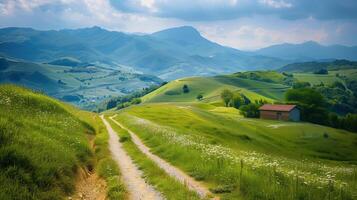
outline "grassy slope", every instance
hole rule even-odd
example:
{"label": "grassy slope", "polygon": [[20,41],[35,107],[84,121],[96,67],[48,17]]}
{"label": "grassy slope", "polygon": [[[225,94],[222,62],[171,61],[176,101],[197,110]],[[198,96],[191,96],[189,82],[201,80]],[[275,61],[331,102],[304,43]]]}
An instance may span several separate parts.
{"label": "grassy slope", "polygon": [[[268,101],[280,100],[283,98],[283,94],[287,87],[283,85],[251,80],[239,78],[231,76],[220,76],[216,77],[195,77],[180,79],[171,82],[162,87],[155,91],[147,95],[142,98],[144,102],[192,102],[197,101],[196,98],[198,94],[202,94],[204,98],[203,97],[203,102],[221,104],[220,92],[225,89],[229,89],[233,91],[239,92],[247,96],[249,99],[254,100],[264,99]],[[190,90],[190,93],[183,93],[182,88],[184,84],[187,84]],[[173,95],[168,94],[167,91],[177,93]]]}
{"label": "grassy slope", "polygon": [[[117,180],[119,173],[115,164],[111,159],[107,147],[107,134],[101,123],[97,115],[87,112],[79,110],[73,107],[38,93],[34,93],[29,90],[9,85],[0,85],[0,190],[0,199],[62,199],[73,191],[74,187],[74,180],[78,167],[88,168],[90,171],[95,165],[99,175],[105,178],[108,184],[108,196],[112,199],[119,199],[124,195],[123,188]],[[95,136],[95,155],[93,152],[89,143]],[[111,184],[110,178],[116,182]]]}
{"label": "grassy slope", "polygon": [[[216,192],[229,192],[222,195],[223,199],[233,199],[243,197],[249,199],[296,199],[299,195],[303,198],[322,199],[330,195],[338,199],[351,198],[357,185],[357,154],[357,135],[341,130],[305,123],[282,122],[256,119],[245,119],[239,116],[234,109],[221,108],[206,104],[194,103],[156,103],[131,107],[119,112],[117,119],[124,123],[139,135],[145,142],[157,154],[186,171],[198,179],[203,180]],[[241,175],[239,160],[243,160],[245,167]],[[332,175],[332,183],[326,177],[326,173]]]}

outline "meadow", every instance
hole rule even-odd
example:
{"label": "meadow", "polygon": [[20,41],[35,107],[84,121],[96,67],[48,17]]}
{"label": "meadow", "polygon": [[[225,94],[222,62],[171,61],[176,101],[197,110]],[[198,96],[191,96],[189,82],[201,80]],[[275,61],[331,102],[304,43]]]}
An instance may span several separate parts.
{"label": "meadow", "polygon": [[356,199],[357,177],[357,135],[345,131],[307,123],[282,122],[256,119],[247,119],[239,116],[235,110],[230,108],[221,108],[202,103],[149,103],[132,107],[119,111],[116,119],[137,134],[153,152],[207,185],[213,193],[217,194],[223,199]]}
{"label": "meadow", "polygon": [[11,85],[0,85],[0,195],[0,199],[12,199],[16,200],[31,199],[64,199],[74,193],[77,175],[80,170],[99,173],[97,174],[107,181],[108,199],[123,199],[125,195],[125,189],[120,181],[120,173],[108,150],[108,135],[99,118],[96,114],[80,110],[72,106],[53,99],[37,92]]}
{"label": "meadow", "polygon": [[[289,87],[281,84],[250,80],[227,75],[228,76],[204,77],[193,77],[180,79],[170,82],[142,98],[143,102],[151,103],[156,102],[194,102],[198,100],[196,98],[200,93],[203,97],[202,102],[218,105],[223,105],[220,98],[220,94],[225,88],[243,94],[253,101],[262,99],[271,102],[278,100],[282,100],[284,93]],[[182,93],[182,87],[186,84],[191,92],[188,93]]]}

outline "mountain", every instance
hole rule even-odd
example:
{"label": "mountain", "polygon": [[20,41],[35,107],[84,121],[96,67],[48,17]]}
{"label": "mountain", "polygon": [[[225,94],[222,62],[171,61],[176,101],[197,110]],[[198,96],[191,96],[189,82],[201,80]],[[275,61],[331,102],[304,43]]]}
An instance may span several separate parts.
{"label": "mountain", "polygon": [[[217,44],[206,39],[193,27],[184,26],[175,28],[168,29],[151,34],[145,35],[138,35],[106,30],[99,27],[76,29],[41,31],[28,28],[6,28],[0,29],[0,55],[7,57],[28,60],[34,62],[43,62],[57,64],[52,62],[57,60],[60,64],[64,64],[76,65],[73,60],[83,63],[104,63],[111,67],[118,65],[129,67],[141,72],[158,76],[165,79],[174,79],[178,77],[200,75],[212,75],[240,71],[244,70],[277,68],[289,63],[281,59],[251,54]],[[70,56],[71,60],[62,60]]]}
{"label": "mountain", "polygon": [[270,46],[259,50],[255,51],[256,54],[267,56],[287,59],[304,61],[324,59],[340,59],[357,60],[357,46],[350,47],[341,45],[337,45],[325,46],[315,42],[311,41],[305,43],[297,44],[289,44],[287,43]]}

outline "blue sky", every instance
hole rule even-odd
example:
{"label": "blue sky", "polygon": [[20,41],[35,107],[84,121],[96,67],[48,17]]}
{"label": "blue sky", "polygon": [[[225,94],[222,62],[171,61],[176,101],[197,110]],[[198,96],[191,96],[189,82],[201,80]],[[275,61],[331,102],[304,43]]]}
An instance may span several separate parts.
{"label": "blue sky", "polygon": [[0,0],[0,27],[16,26],[29,27],[46,30],[51,29],[78,28],[96,25],[111,30],[130,32],[150,33],[167,28],[186,25],[194,26],[207,38],[222,44],[245,50],[255,49],[279,43],[298,43],[313,40],[326,45],[341,44],[350,46],[357,45],[357,0],[352,0]]}

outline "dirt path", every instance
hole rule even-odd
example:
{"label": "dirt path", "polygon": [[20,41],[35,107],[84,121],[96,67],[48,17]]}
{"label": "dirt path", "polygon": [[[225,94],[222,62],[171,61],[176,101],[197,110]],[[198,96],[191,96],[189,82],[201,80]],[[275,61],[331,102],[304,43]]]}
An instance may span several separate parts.
{"label": "dirt path", "polygon": [[76,193],[73,197],[69,197],[68,199],[77,200],[105,200],[106,198],[106,184],[104,180],[100,179],[97,175],[98,174],[88,172],[82,169],[80,169],[76,184]]}
{"label": "dirt path", "polygon": [[[211,192],[204,186],[193,178],[187,175],[186,173],[179,169],[175,167],[166,161],[155,155],[151,153],[149,148],[144,144],[136,134],[127,128],[117,121],[113,119],[116,115],[113,116],[109,118],[119,126],[125,130],[127,130],[131,136],[132,140],[143,153],[151,159],[161,168],[168,174],[176,179],[180,182],[185,185],[191,190],[197,192],[201,198],[211,197],[213,196]],[[212,199],[218,199],[220,198],[216,197]]]}
{"label": "dirt path", "polygon": [[146,183],[142,177],[142,173],[136,166],[131,159],[123,149],[122,145],[119,141],[119,138],[116,132],[112,128],[109,123],[105,120],[103,114],[101,117],[108,131],[109,135],[109,147],[111,152],[114,159],[117,163],[120,168],[125,185],[126,184],[130,199],[135,200],[159,200],[164,199],[160,193],[156,191],[153,187]]}

